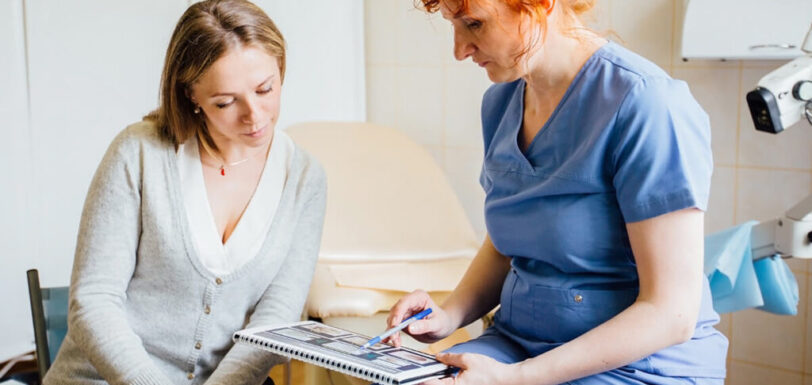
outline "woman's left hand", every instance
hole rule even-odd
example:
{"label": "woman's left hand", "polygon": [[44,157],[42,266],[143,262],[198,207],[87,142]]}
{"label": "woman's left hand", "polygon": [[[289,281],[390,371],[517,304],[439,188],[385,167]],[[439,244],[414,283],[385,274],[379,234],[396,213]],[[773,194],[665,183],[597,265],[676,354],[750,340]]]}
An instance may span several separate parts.
{"label": "woman's left hand", "polygon": [[485,355],[470,353],[454,354],[456,353],[440,353],[435,357],[441,362],[448,365],[460,368],[460,372],[454,377],[450,377],[432,380],[422,383],[425,385],[495,385],[508,383],[511,376],[515,372],[515,368],[511,365],[501,363]]}

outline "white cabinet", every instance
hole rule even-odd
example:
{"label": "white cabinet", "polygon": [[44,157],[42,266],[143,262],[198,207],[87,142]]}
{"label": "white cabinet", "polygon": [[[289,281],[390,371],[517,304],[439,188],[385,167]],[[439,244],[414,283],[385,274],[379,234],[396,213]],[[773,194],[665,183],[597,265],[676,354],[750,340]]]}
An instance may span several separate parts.
{"label": "white cabinet", "polygon": [[682,57],[686,59],[770,59],[783,60],[795,58],[803,54],[800,48],[812,23],[812,0],[684,0],[685,10],[682,38]]}

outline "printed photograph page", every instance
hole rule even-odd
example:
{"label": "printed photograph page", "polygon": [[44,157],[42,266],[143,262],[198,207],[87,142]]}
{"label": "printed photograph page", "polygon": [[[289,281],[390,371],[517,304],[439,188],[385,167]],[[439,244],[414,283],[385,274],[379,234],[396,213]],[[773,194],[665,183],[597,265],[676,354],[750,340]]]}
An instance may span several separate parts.
{"label": "printed photograph page", "polygon": [[404,347],[396,347],[386,344],[378,343],[364,350],[359,349],[371,338],[366,336],[312,321],[305,322],[258,331],[254,329],[252,335],[298,347],[303,350],[334,358],[338,361],[355,364],[362,367],[375,369],[387,373],[396,378],[404,379],[416,375],[440,372],[446,370],[447,366],[435,360],[433,356],[428,354]]}

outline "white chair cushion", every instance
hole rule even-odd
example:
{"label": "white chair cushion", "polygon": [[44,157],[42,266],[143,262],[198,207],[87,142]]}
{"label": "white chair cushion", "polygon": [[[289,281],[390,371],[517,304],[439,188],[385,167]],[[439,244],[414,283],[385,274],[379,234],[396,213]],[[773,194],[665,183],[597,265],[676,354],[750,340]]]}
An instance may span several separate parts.
{"label": "white chair cushion", "polygon": [[[370,316],[380,311],[387,311],[402,297],[407,293],[417,289],[426,289],[437,303],[441,303],[456,286],[464,274],[470,261],[466,259],[451,260],[367,265],[359,264],[358,269],[353,269],[353,265],[333,264],[318,262],[306,306],[308,316],[324,319],[330,317]],[[360,273],[377,275],[377,279],[365,279]]]}

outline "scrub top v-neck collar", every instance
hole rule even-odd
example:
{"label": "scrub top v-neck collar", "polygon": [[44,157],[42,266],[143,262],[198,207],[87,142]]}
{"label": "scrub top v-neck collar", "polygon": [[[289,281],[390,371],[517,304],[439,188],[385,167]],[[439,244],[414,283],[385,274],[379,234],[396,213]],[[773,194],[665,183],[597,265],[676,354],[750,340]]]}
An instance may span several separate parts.
{"label": "scrub top v-neck collar", "polygon": [[194,245],[201,262],[208,270],[215,274],[225,275],[235,271],[256,256],[265,239],[277,210],[294,150],[293,142],[282,130],[276,130],[263,171],[257,186],[250,200],[229,239],[223,244],[212,213],[204,180],[197,140],[192,138],[178,148],[178,164],[184,203]]}
{"label": "scrub top v-neck collar", "polygon": [[613,43],[608,41],[596,50],[584,63],[568,86],[566,91],[548,119],[545,122],[527,146],[526,150],[522,151],[519,145],[519,138],[523,125],[523,121],[525,105],[525,93],[527,84],[524,78],[519,78],[519,84],[513,97],[518,99],[516,103],[512,103],[511,108],[514,108],[514,115],[519,117],[518,121],[513,124],[511,128],[511,135],[514,139],[513,142],[514,152],[523,169],[531,172],[535,169],[532,161],[534,149],[543,136],[553,135],[548,133],[561,109],[565,106],[574,89],[584,76],[593,62],[595,62],[600,55],[599,53]]}

